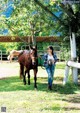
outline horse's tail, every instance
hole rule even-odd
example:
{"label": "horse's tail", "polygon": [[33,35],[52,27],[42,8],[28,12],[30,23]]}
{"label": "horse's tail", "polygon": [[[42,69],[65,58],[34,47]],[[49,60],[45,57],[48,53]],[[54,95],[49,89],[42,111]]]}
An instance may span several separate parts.
{"label": "horse's tail", "polygon": [[10,60],[10,55],[8,55],[7,59]]}
{"label": "horse's tail", "polygon": [[20,78],[21,80],[24,74],[24,65],[20,64]]}

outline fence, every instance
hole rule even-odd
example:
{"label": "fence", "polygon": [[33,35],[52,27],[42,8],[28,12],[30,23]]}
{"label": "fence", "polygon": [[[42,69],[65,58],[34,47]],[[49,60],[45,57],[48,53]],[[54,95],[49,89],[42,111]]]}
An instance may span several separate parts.
{"label": "fence", "polygon": [[0,50],[0,60],[2,61],[3,60],[7,60],[7,57],[8,55],[5,50]]}
{"label": "fence", "polygon": [[[65,61],[69,59],[70,59],[70,51],[66,49],[62,48],[62,50],[60,46],[53,46],[56,54],[59,61]],[[0,50],[0,60],[2,61],[3,60],[7,60],[7,57],[8,55],[5,50]],[[42,50],[42,47],[41,50],[38,50],[38,54],[41,55],[42,55],[47,51]],[[22,45],[21,48],[21,50],[26,50],[24,49],[28,48],[28,45]],[[16,59],[15,57],[14,59]]]}
{"label": "fence", "polygon": [[2,50],[0,50],[0,59],[2,62]]}

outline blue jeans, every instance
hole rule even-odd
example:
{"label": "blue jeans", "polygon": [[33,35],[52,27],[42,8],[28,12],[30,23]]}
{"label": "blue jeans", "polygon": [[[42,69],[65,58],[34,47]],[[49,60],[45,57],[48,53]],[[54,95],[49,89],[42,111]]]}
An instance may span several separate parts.
{"label": "blue jeans", "polygon": [[46,70],[48,74],[48,85],[52,87],[53,77],[54,77],[55,65],[49,65],[51,66],[47,66],[46,69]]}

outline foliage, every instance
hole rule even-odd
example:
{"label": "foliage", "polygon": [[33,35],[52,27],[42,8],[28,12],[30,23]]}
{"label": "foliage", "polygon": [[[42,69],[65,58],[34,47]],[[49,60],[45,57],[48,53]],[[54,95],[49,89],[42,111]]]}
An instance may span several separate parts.
{"label": "foliage", "polygon": [[[28,1],[28,0],[27,1],[23,0],[22,1],[16,0],[14,0],[13,6],[14,8],[13,12],[10,18],[6,19],[6,21],[4,22],[7,26],[9,30],[9,33],[12,34],[22,36],[31,35],[31,29],[32,31],[31,25],[31,23],[34,29],[34,31],[38,30],[39,28],[40,32],[37,32],[39,33],[34,35],[50,35],[52,31],[52,29],[54,34],[58,33],[60,35],[62,34],[64,36],[68,36],[69,34],[69,25],[71,25],[73,30],[73,28],[77,28],[74,30],[78,30],[80,25],[79,18],[79,8],[80,8],[79,4],[72,4],[74,5],[66,4],[66,5],[60,2],[62,1],[60,0],[55,1],[55,2],[51,0],[46,0],[48,1],[44,0],[45,1],[41,0],[37,1],[38,0],[32,0]],[[45,10],[38,6],[37,3],[41,2],[44,6]],[[52,14],[51,16],[48,13]],[[52,15],[54,16],[52,17],[51,17]],[[75,24],[75,27],[72,27],[74,26]],[[35,1],[37,2],[34,2]]]}
{"label": "foliage", "polygon": [[[74,32],[76,33],[77,47],[77,51],[79,58],[80,56],[80,50],[79,52],[80,45],[79,47],[80,43],[79,45],[80,31],[80,4],[67,4],[69,3],[65,4],[60,1],[62,0],[57,1],[59,0],[54,1],[52,0],[48,0],[47,4],[45,4],[45,1],[41,0],[37,1],[39,0],[33,0],[41,7],[54,18],[54,22],[55,20],[58,22],[55,22],[55,28],[54,26],[55,32],[60,32],[61,37],[62,35],[63,44],[64,43],[68,43],[69,45],[70,40],[69,42],[69,37],[71,34],[69,33]],[[55,15],[55,11],[58,12],[59,15]],[[64,39],[65,37],[65,40],[63,40]]]}
{"label": "foliage", "polygon": [[20,45],[19,43],[0,43],[0,50],[5,51],[6,51],[6,53],[10,52],[12,50],[17,50]]}
{"label": "foliage", "polygon": [[[62,45],[60,49],[60,60],[63,60],[68,61],[70,58],[70,47],[67,45],[62,46],[64,45]],[[67,46],[68,46],[68,47],[67,48]]]}
{"label": "foliage", "polygon": [[[52,30],[53,28],[51,26],[52,22],[53,21],[49,19],[48,15],[46,15],[45,11],[35,4],[33,0],[27,1],[23,0],[25,1],[21,0],[23,1],[18,2],[20,1],[14,1],[13,8],[14,6],[14,9],[12,15],[8,18],[7,19],[5,18],[3,23],[4,29],[6,25],[6,27],[9,31],[9,34],[7,35],[15,35],[22,36],[31,35],[32,31],[33,31],[35,35],[50,35],[51,28]],[[47,30],[48,28],[48,32],[46,32]],[[49,25],[47,24],[50,23]]]}

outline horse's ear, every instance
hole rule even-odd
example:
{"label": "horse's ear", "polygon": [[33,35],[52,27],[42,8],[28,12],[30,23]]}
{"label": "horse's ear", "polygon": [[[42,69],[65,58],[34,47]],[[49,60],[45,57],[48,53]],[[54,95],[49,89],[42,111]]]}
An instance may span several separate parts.
{"label": "horse's ear", "polygon": [[35,47],[36,47],[37,50],[37,43]]}
{"label": "horse's ear", "polygon": [[37,45],[36,45],[34,46],[32,47],[36,49],[37,49]]}
{"label": "horse's ear", "polygon": [[30,45],[30,49],[37,49],[37,45],[33,46]]}

